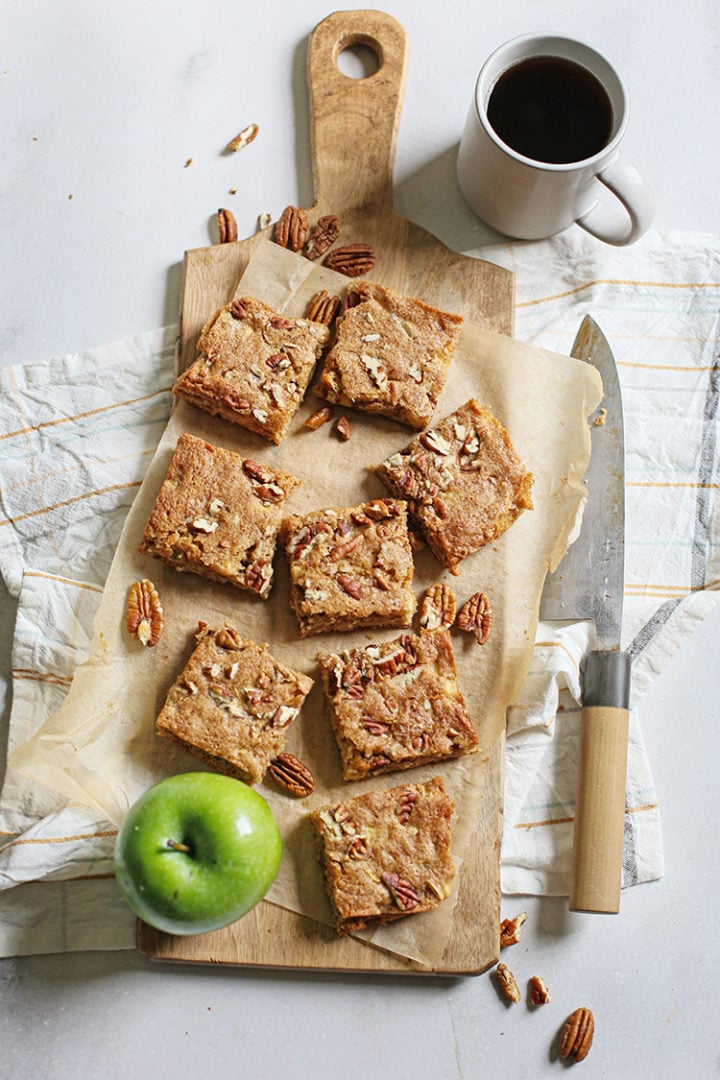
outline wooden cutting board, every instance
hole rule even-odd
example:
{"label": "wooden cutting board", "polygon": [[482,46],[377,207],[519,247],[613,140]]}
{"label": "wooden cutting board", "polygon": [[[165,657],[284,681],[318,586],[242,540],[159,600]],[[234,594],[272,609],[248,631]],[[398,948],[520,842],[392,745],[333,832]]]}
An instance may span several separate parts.
{"label": "wooden cutting board", "polygon": [[[329,212],[339,217],[342,233],[338,244],[359,242],[372,243],[377,256],[373,278],[406,295],[416,296],[506,334],[513,334],[514,277],[503,268],[452,252],[435,237],[394,212],[392,204],[393,168],[408,59],[406,31],[395,19],[381,12],[359,10],[332,14],[315,28],[309,41],[308,74],[315,202],[308,212],[311,222]],[[220,931],[192,937],[175,937],[139,923],[137,942],[142,954],[157,960],[364,972],[417,973],[431,970],[348,937],[338,939],[333,929],[264,901],[240,921]],[[491,749],[485,769],[484,797],[478,812],[475,834],[463,861],[452,934],[442,960],[432,973],[450,975],[480,973],[496,961],[499,953],[499,858],[501,837],[504,745],[502,739]],[[185,370],[195,358],[196,343],[203,324],[216,308],[228,302],[262,232],[239,242],[192,250],[185,253],[178,342],[178,370]],[[349,78],[336,65],[340,52],[355,45],[370,48],[377,56],[378,71],[363,79]]]}

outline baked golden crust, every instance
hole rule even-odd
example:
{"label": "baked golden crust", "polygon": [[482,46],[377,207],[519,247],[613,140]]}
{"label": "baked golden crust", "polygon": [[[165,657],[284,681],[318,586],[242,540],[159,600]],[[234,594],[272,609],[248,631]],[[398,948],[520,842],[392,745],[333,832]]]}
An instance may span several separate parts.
{"label": "baked golden crust", "polygon": [[376,283],[360,282],[352,288],[360,302],[348,308],[337,322],[334,342],[324,361],[322,371],[314,388],[315,392],[332,402],[383,415],[417,430],[424,428],[430,421],[445,383],[463,321],[461,316],[442,311],[416,299],[403,297]]}
{"label": "baked golden crust", "polygon": [[254,297],[241,297],[217,311],[206,324],[198,341],[199,357],[174,385],[173,393],[199,408],[253,431],[276,444],[280,442],[302,401],[317,361],[330,336],[328,326],[305,319],[289,319]]}
{"label": "baked golden crust", "polygon": [[446,628],[415,635],[405,634],[394,640],[347,650],[340,654],[319,654],[318,659],[334,732],[340,753],[344,780],[354,780],[457,757],[478,751],[478,737],[467,710],[458,682],[450,635]]}
{"label": "baked golden crust", "polygon": [[412,590],[413,562],[408,533],[406,503],[391,499],[378,499],[353,507],[330,508],[288,517],[283,521],[281,535],[287,555],[291,582],[291,603],[298,620],[301,638],[317,633],[366,627],[402,627],[410,625],[417,602]]}
{"label": "baked golden crust", "polygon": [[212,445],[185,432],[179,437],[167,474],[147,523],[140,549],[141,553],[156,557],[180,571],[189,571],[214,580],[230,583],[266,599],[269,595],[273,579],[273,561],[285,500],[301,480]]}
{"label": "baked golden crust", "polygon": [[376,791],[312,812],[309,816],[315,832],[319,860],[322,865],[326,889],[334,911],[338,934],[350,933],[372,924],[391,922],[408,915],[431,910],[449,896],[455,871],[451,855],[451,827],[453,803],[445,791],[441,776],[421,784],[408,784],[385,791]]}
{"label": "baked golden crust", "polygon": [[217,770],[252,784],[261,781],[270,762],[282,749],[289,724],[294,720],[313,684],[313,679],[280,663],[266,649],[239,635],[233,627],[227,624],[221,629],[211,629],[203,625],[196,636],[197,644],[184,669],[170,690],[156,722],[156,730],[159,735],[176,743]]}
{"label": "baked golden crust", "polygon": [[436,557],[453,573],[463,559],[502,535],[525,510],[533,508],[531,493],[533,478],[518,456],[505,429],[486,407],[471,399],[435,427],[416,438],[403,450],[393,455],[377,467],[377,473],[392,494],[407,501],[409,512]]}

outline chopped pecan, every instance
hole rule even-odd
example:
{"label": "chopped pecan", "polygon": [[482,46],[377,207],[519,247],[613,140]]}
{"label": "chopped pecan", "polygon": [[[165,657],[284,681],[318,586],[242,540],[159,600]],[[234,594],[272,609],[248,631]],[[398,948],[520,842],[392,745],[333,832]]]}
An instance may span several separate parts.
{"label": "chopped pecan", "polygon": [[411,911],[418,907],[421,902],[421,896],[411,884],[403,879],[397,874],[393,872],[385,872],[381,874],[381,879],[388,889],[394,901],[399,908],[404,911]]}
{"label": "chopped pecan", "polygon": [[305,426],[311,430],[317,430],[332,418],[333,413],[331,408],[326,406],[315,411],[305,422]]}
{"label": "chopped pecan", "polygon": [[249,412],[251,407],[249,402],[245,399],[234,397],[230,395],[224,395],[221,400],[223,404],[227,405],[232,410],[240,412]]}
{"label": "chopped pecan", "polygon": [[350,277],[355,277],[372,270],[375,265],[375,253],[372,246],[364,243],[355,243],[334,249],[325,258],[324,265],[330,269]]}
{"label": "chopped pecan", "polygon": [[364,537],[362,533],[358,533],[339,544],[335,545],[331,548],[329,553],[330,557],[333,561],[338,561],[348,556],[360,546],[364,541]]}
{"label": "chopped pecan", "polygon": [[458,626],[463,632],[473,632],[479,645],[487,643],[492,624],[492,609],[487,595],[482,592],[475,592],[462,607],[458,616]]}
{"label": "chopped pecan", "polygon": [[237,320],[241,320],[245,318],[247,314],[247,311],[244,305],[241,301],[236,299],[231,302],[230,309],[230,315]]}
{"label": "chopped pecan", "polygon": [[232,152],[236,152],[248,145],[256,138],[259,131],[259,125],[256,123],[251,123],[239,132],[239,134],[228,143],[227,149]]}
{"label": "chopped pecan", "polygon": [[348,288],[342,306],[342,311],[343,315],[348,309],[355,307],[364,302],[366,302],[372,298],[372,294],[370,289],[366,283],[357,283],[359,284]]}
{"label": "chopped pecan", "polygon": [[240,647],[241,640],[236,630],[230,626],[226,626],[217,633],[215,638],[215,642],[218,647],[225,649],[235,649]]}
{"label": "chopped pecan", "polygon": [[274,228],[274,239],[276,243],[295,252],[299,251],[305,244],[308,234],[308,219],[306,210],[290,205],[284,209]]}
{"label": "chopped pecan", "polygon": [[257,560],[249,566],[246,573],[245,580],[248,589],[259,594],[263,594],[269,590],[272,572],[271,564],[264,560]]}
{"label": "chopped pecan", "polygon": [[143,646],[152,647],[157,644],[163,629],[163,611],[159,596],[153,582],[147,579],[134,582],[130,587],[128,597],[126,621],[128,633],[139,641]]}
{"label": "chopped pecan", "polygon": [[451,587],[444,583],[438,582],[429,588],[424,595],[421,605],[420,614],[420,626],[422,630],[433,631],[439,629],[449,629],[453,624],[455,620],[457,604],[455,594]]}
{"label": "chopped pecan", "polygon": [[591,1047],[594,1034],[594,1017],[592,1011],[585,1006],[577,1009],[569,1016],[564,1025],[560,1036],[559,1051],[561,1057],[566,1058],[573,1056],[578,1063],[586,1057]]}
{"label": "chopped pecan", "polygon": [[307,797],[314,791],[315,785],[314,778],[309,768],[294,755],[287,753],[282,753],[272,760],[268,768],[268,773],[275,782],[287,792],[299,798]]}
{"label": "chopped pecan", "polygon": [[391,499],[383,498],[379,498],[365,505],[364,510],[365,515],[373,520],[382,520],[397,516],[399,512],[397,505]]}
{"label": "chopped pecan", "polygon": [[272,216],[269,212],[265,211],[258,215],[258,230],[263,231],[268,228],[272,221]]}
{"label": "chopped pecan", "polygon": [[[298,713],[298,708],[286,705],[279,705],[274,712],[269,722],[269,726],[278,729],[282,729],[288,726],[294,720]],[[266,700],[264,697],[262,700]]]}
{"label": "chopped pecan", "polygon": [[335,430],[339,438],[343,441],[348,441],[352,435],[352,429],[349,420],[344,416],[339,419],[335,425]]}
{"label": "chopped pecan", "polygon": [[219,208],[217,214],[217,219],[219,238],[220,243],[229,243],[237,241],[238,237],[238,233],[237,222],[231,210],[224,208]]}
{"label": "chopped pecan", "polygon": [[321,216],[311,230],[304,253],[309,260],[316,260],[325,254],[341,233],[338,218],[333,214]]}
{"label": "chopped pecan", "polygon": [[419,438],[420,443],[428,449],[441,456],[447,456],[451,453],[452,447],[448,441],[435,431],[426,431],[421,434]]}
{"label": "chopped pecan", "polygon": [[368,854],[368,839],[364,836],[358,833],[351,841],[346,852],[347,857],[354,860],[361,860]]}
{"label": "chopped pecan", "polygon": [[521,936],[521,927],[527,919],[527,912],[522,912],[514,918],[502,920],[500,924],[500,945],[502,949],[518,943]]}
{"label": "chopped pecan", "polygon": [[349,595],[355,599],[360,599],[363,593],[362,585],[354,578],[346,574],[338,574],[337,580],[342,589]]}
{"label": "chopped pecan", "polygon": [[532,976],[528,982],[528,998],[530,1006],[538,1006],[550,1003],[551,1000],[548,987],[543,979],[538,976]]}
{"label": "chopped pecan", "polygon": [[504,963],[498,963],[496,970],[496,976],[499,987],[506,1000],[516,1003],[520,1002],[521,994],[516,979],[512,972]]}
{"label": "chopped pecan", "polygon": [[375,736],[380,736],[386,733],[388,729],[388,725],[386,723],[369,718],[363,718],[362,725],[369,734]]}

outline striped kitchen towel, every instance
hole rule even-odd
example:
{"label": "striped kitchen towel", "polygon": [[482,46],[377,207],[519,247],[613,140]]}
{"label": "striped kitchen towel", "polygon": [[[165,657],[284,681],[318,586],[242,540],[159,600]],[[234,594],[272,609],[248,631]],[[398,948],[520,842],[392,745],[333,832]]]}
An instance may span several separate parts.
{"label": "striped kitchen towel", "polygon": [[[607,249],[577,229],[551,240],[493,247],[476,254],[514,269],[517,279],[517,338],[567,354],[583,315],[590,312],[605,332],[617,358],[623,392],[627,450],[627,559],[624,638],[634,658],[634,703],[718,597],[720,574],[717,447],[718,317],[720,310],[720,237],[653,232],[630,249]],[[76,664],[85,657],[94,613],[122,522],[165,424],[169,409],[174,330],[166,330],[36,367],[0,369],[0,572],[18,608],[13,641],[10,749],[29,738],[62,701]],[[112,880],[113,827],[86,808],[71,805],[9,771],[0,801],[0,955],[79,949],[133,947],[135,923]],[[580,664],[593,639],[592,625],[541,624],[523,698],[509,711],[502,883],[505,892],[566,894],[573,814]],[[625,840],[625,884],[649,880],[662,874],[662,846],[657,801],[636,715],[632,715]]]}
{"label": "striped kitchen towel", "polygon": [[[633,657],[632,703],[636,703],[673,654],[720,598],[720,534],[718,416],[720,385],[720,238],[702,234],[651,232],[631,248],[618,250],[601,245],[576,229],[550,240],[485,249],[482,255],[515,271],[517,283],[516,337],[561,353],[569,352],[583,314],[590,313],[605,333],[615,354],[622,390],[626,451],[626,577],[623,620],[623,645]],[[562,894],[568,893],[574,811],[579,706],[578,666],[585,650],[592,647],[592,628],[539,626],[535,662],[526,682],[527,701],[509,711],[502,872],[504,892]],[[623,879],[625,886],[659,877],[664,867],[657,800],[635,711],[631,714]]]}

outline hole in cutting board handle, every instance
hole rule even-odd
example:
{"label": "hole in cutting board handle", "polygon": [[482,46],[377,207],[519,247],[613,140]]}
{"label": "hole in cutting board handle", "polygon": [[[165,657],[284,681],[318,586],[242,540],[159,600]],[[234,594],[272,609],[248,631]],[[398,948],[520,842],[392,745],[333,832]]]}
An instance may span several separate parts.
{"label": "hole in cutting board handle", "polygon": [[380,43],[364,34],[345,35],[336,45],[334,59],[337,66],[341,73],[347,77],[360,82],[375,75],[382,65],[383,58]]}

